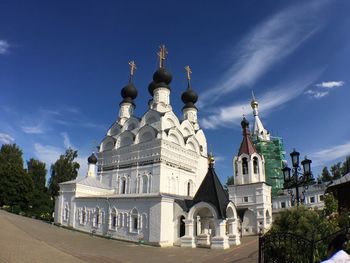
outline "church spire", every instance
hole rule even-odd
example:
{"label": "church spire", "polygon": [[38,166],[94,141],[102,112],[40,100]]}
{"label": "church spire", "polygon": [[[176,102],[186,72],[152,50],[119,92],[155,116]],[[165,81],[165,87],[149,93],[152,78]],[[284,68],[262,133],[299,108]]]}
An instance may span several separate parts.
{"label": "church spire", "polygon": [[243,130],[243,137],[239,151],[238,156],[242,155],[243,154],[252,155],[252,154],[257,152],[252,142],[250,137],[249,124],[248,120],[244,117],[243,118],[241,122],[241,126]]}
{"label": "church spire", "polygon": [[170,99],[170,87],[169,85],[172,80],[172,76],[170,72],[165,68],[165,60],[168,53],[167,49],[166,49],[165,45],[161,45],[159,51],[157,55],[159,59],[159,67],[153,75],[153,81],[149,85],[148,90],[154,100],[150,100],[149,105],[151,109],[161,112],[166,112],[171,110]]}
{"label": "church spire", "polygon": [[270,136],[269,132],[265,129],[259,117],[258,106],[259,106],[258,102],[255,97],[253,90],[252,92],[252,97],[251,106],[253,110],[253,116],[254,114],[255,121],[253,129],[253,134],[254,139],[259,139],[268,141],[270,140]]}
{"label": "church spire", "polygon": [[185,68],[187,75],[187,82],[188,82],[186,91],[183,92],[181,98],[183,102],[185,105],[183,108],[183,118],[184,120],[188,120],[193,124],[195,129],[199,129],[197,117],[197,109],[195,105],[198,99],[198,96],[196,92],[192,89],[191,84],[191,74],[192,72],[190,66],[187,65]]}

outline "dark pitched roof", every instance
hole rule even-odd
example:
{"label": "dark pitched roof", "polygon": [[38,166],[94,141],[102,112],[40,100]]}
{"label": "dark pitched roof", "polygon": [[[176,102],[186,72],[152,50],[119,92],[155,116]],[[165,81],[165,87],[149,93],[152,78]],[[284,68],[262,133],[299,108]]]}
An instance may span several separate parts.
{"label": "dark pitched roof", "polygon": [[239,150],[238,156],[239,156],[244,153],[248,155],[250,155],[256,152],[257,152],[251,140],[250,135],[249,127],[249,123],[244,117],[241,123],[241,124],[243,131],[243,137]]}
{"label": "dark pitched roof", "polygon": [[186,200],[177,202],[183,209],[185,204],[188,210],[193,206],[200,202],[204,202],[209,203],[215,207],[218,213],[218,217],[222,219],[226,217],[226,208],[229,202],[228,194],[224,189],[215,171],[213,164],[209,164],[208,171],[196,193],[192,200]]}

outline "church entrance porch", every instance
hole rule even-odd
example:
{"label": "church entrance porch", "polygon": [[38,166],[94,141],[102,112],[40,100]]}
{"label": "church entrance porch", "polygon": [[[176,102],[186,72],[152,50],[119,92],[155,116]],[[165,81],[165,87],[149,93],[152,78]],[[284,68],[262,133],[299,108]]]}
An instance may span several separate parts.
{"label": "church entrance porch", "polygon": [[220,219],[218,218],[217,213],[214,207],[209,204],[204,202],[200,202],[191,208],[189,212],[188,216],[186,220],[184,220],[185,224],[185,235],[181,239],[181,247],[208,247],[216,249],[224,249],[229,248],[228,236],[226,234],[226,220]]}

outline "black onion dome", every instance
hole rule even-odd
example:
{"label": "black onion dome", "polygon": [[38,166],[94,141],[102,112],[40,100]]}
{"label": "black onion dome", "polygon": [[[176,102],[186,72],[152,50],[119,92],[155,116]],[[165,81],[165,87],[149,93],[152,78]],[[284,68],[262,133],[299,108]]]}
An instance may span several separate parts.
{"label": "black onion dome", "polygon": [[93,152],[88,158],[88,163],[91,164],[96,164],[98,160],[97,159],[97,158]]}
{"label": "black onion dome", "polygon": [[134,83],[130,83],[124,87],[121,91],[121,95],[123,99],[130,98],[132,100],[133,100],[137,97],[138,93],[137,89],[136,88],[133,84]]}
{"label": "black onion dome", "polygon": [[169,85],[172,80],[172,74],[164,68],[159,68],[153,75],[153,81],[156,83],[166,83],[164,84]]}
{"label": "black onion dome", "polygon": [[169,89],[170,89],[170,87],[169,85],[172,80],[172,75],[169,71],[164,68],[159,68],[153,75],[153,80],[149,85],[148,89],[149,93],[153,96],[154,91],[156,88],[163,87]]}
{"label": "black onion dome", "polygon": [[157,87],[157,84],[153,81],[149,84],[148,89],[148,90],[151,96],[153,96],[154,91]]}
{"label": "black onion dome", "polygon": [[241,122],[241,127],[244,129],[249,127],[249,123],[247,119],[244,117],[243,118]]}
{"label": "black onion dome", "polygon": [[193,104],[197,102],[198,98],[198,95],[197,94],[193,89],[189,88],[184,92],[183,92],[181,97],[182,101],[186,104],[189,103],[193,103]]}

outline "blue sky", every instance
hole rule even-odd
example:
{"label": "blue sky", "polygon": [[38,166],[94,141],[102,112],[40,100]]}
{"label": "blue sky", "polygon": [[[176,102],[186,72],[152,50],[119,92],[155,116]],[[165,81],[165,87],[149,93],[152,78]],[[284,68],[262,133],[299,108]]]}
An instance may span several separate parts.
{"label": "blue sky", "polygon": [[166,65],[173,75],[171,102],[176,113],[181,116],[181,94],[186,87],[185,64],[192,67],[192,86],[199,94],[199,117],[206,134],[209,146],[217,157],[216,171],[224,182],[232,173],[232,158],[237,153],[241,139],[240,121],[243,113],[252,121],[252,112],[249,105],[252,89],[260,104],[260,115],[265,127],[275,135],[283,137],[287,154],[295,148],[313,160],[315,174],[319,173],[323,165],[330,165],[350,154],[349,82],[350,32],[349,1],[321,1],[200,1],[123,1],[0,1],[0,143],[16,143],[23,149],[25,160],[34,157],[51,164],[70,146],[78,149],[82,176],[86,171],[86,158],[91,152],[94,140],[100,142],[111,124],[116,120],[120,101],[120,89],[127,83],[129,70],[128,61],[135,60],[137,65],[135,81],[138,91],[136,114],[140,116],[146,111],[149,98],[147,87],[157,66],[156,53],[161,42],[166,44],[169,52]]}

